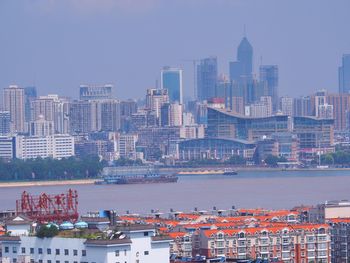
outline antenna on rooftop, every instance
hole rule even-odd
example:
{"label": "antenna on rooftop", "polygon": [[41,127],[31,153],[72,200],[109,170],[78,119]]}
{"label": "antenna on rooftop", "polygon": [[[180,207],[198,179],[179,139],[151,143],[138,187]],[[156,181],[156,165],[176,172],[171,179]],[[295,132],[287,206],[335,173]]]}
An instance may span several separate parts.
{"label": "antenna on rooftop", "polygon": [[244,24],[243,29],[243,36],[246,37],[246,24]]}

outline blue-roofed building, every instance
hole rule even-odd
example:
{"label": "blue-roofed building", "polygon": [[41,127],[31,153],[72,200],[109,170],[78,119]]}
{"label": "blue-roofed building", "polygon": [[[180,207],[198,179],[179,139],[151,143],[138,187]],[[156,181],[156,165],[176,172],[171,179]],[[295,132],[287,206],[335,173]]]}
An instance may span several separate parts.
{"label": "blue-roofed building", "polygon": [[226,160],[233,156],[237,156],[237,155],[249,160],[252,160],[254,155],[255,149],[255,144],[244,140],[234,139],[212,138],[203,138],[201,139],[195,139],[183,141],[179,143],[179,156],[180,160],[188,160],[211,159],[215,159]]}
{"label": "blue-roofed building", "polygon": [[255,141],[267,136],[280,132],[288,132],[289,128],[287,115],[278,115],[267,117],[259,118],[249,117],[235,113],[235,112],[225,109],[216,109],[208,107],[208,123],[206,132],[206,136],[210,138],[217,138],[238,139],[250,141]]}

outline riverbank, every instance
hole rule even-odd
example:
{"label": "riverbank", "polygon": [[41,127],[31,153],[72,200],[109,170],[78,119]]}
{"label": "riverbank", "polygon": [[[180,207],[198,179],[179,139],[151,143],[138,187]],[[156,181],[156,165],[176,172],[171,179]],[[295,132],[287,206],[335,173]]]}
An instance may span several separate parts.
{"label": "riverbank", "polygon": [[96,179],[81,179],[77,180],[63,180],[43,181],[38,181],[12,182],[0,182],[0,188],[20,187],[25,187],[44,186],[53,186],[68,185],[66,186],[73,185],[83,185],[94,184],[94,183]]}

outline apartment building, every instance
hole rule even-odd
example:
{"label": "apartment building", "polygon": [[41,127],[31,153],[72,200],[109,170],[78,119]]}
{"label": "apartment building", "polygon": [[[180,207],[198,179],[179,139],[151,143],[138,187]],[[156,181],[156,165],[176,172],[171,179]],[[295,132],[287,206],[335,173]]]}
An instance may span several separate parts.
{"label": "apartment building", "polygon": [[299,263],[322,262],[331,262],[330,233],[330,228],[327,224],[313,225],[291,225],[264,227],[237,229],[226,229],[200,230],[197,234],[197,241],[194,245],[194,253],[204,255],[209,258],[223,257],[240,259],[259,258],[273,260],[281,260],[286,263],[298,262]]}

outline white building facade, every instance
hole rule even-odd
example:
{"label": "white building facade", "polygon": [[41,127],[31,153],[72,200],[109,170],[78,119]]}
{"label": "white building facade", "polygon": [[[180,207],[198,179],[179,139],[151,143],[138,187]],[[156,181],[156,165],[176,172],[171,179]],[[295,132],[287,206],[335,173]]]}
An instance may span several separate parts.
{"label": "white building facade", "polygon": [[0,238],[2,249],[2,263],[29,263],[33,262],[38,263],[83,263],[145,263],[165,263],[169,262],[170,254],[169,245],[172,239],[155,236],[155,229],[147,227],[131,227],[128,229],[123,230],[124,238],[120,239],[93,239],[56,237],[50,238],[40,238],[33,236],[6,236]]}
{"label": "white building facade", "polygon": [[31,159],[40,157],[42,158],[46,158],[50,157],[54,159],[68,158],[75,155],[74,148],[74,137],[69,135],[61,135],[58,134],[54,135],[41,137],[33,136],[16,136],[16,157],[20,159]]}

